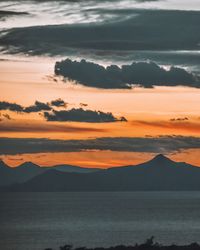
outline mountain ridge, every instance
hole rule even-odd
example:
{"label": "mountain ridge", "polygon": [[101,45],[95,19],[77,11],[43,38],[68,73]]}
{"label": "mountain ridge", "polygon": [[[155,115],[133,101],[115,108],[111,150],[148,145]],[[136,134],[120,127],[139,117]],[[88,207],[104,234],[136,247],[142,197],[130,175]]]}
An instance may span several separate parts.
{"label": "mountain ridge", "polygon": [[62,172],[54,168],[50,168],[46,171],[22,183],[11,185],[3,190],[17,192],[68,192],[66,191],[74,192],[89,191],[87,192],[95,191],[99,192],[104,191],[185,191],[200,190],[200,168],[186,163],[176,162],[162,155],[158,155],[150,160],[141,164],[104,169],[104,170],[87,173],[67,172]]}

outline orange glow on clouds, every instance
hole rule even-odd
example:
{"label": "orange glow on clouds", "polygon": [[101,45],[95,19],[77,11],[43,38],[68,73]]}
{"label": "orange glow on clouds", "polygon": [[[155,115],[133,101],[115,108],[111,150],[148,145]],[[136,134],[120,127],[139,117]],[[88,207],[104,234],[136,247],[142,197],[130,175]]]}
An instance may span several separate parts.
{"label": "orange glow on clouds", "polygon": [[[134,165],[142,163],[149,160],[156,155],[152,153],[146,153],[124,152],[100,151],[87,151],[85,152],[78,152],[56,153],[45,153],[29,154],[0,156],[1,159],[5,161],[9,165],[15,167],[22,163],[27,161],[31,161],[39,165],[44,166],[51,166],[59,164],[66,164],[91,168],[93,167],[98,168],[105,168],[121,166],[130,165]],[[190,150],[184,150],[186,151],[166,155],[172,159],[172,160],[180,162],[184,161],[193,165],[200,166],[199,157],[200,153],[200,149],[194,149]]]}
{"label": "orange glow on clouds", "polygon": [[[4,119],[0,123],[0,137],[35,138],[66,139],[83,139],[101,137],[143,137],[147,135],[153,136],[164,135],[169,135],[200,136],[200,115],[199,111],[200,101],[200,89],[187,88],[181,87],[158,87],[154,89],[135,88],[132,90],[102,90],[83,87],[79,85],[69,85],[58,80],[57,82],[53,81],[51,77],[56,59],[39,58],[31,58],[27,57],[16,61],[0,61],[0,85],[1,101],[15,102],[24,106],[32,105],[36,100],[46,102],[61,98],[69,104],[68,109],[80,107],[80,103],[84,103],[88,104],[87,108],[94,110],[100,110],[104,112],[112,112],[115,117],[125,116],[129,122],[101,123],[102,124],[90,123],[64,122],[47,122],[41,114],[19,114],[8,111],[0,111],[1,115],[6,114],[10,114],[11,120]],[[1,156],[8,163],[14,166],[25,161],[31,161],[43,165],[51,165],[63,163],[88,167],[100,167],[104,168],[112,166],[116,166],[140,163],[151,158],[152,154],[144,153],[100,151],[96,152],[63,153],[47,154],[38,154],[14,156]],[[196,165],[200,165],[199,150],[189,150],[169,156],[176,160],[187,161]],[[188,116],[188,121],[170,121],[170,119],[182,118]]]}

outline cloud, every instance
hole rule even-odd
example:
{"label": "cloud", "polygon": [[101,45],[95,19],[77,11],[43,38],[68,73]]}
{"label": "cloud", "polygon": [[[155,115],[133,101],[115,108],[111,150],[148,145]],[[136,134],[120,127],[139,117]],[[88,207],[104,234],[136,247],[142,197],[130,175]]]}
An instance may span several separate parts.
{"label": "cloud", "polygon": [[109,89],[130,89],[134,85],[138,85],[149,88],[155,86],[170,86],[183,85],[187,86],[200,87],[200,78],[189,72],[181,68],[172,67],[168,70],[167,70],[152,62],[134,62],[130,65],[123,65],[119,68],[117,65],[113,65],[106,67],[84,60],[79,61],[74,61],[67,59],[55,63],[55,74],[62,76],[69,79],[86,86]]}
{"label": "cloud", "polygon": [[43,111],[48,111],[52,109],[50,105],[48,103],[38,102],[40,101],[35,101],[35,104],[27,107],[22,107],[24,106],[14,103],[12,103],[4,101],[0,101],[0,110],[9,110],[14,112],[27,113],[31,113]]}
{"label": "cloud", "polygon": [[35,134],[42,133],[52,133],[50,132],[59,133],[90,133],[94,132],[96,133],[107,132],[107,130],[103,128],[98,128],[84,127],[74,126],[55,124],[49,124],[31,123],[2,123],[0,127],[0,132],[3,133],[10,133],[14,132],[21,133],[37,133]]}
{"label": "cloud", "polygon": [[12,120],[11,116],[8,114],[4,114],[0,113],[0,122],[4,121],[5,120]]}
{"label": "cloud", "polygon": [[29,15],[29,13],[27,12],[22,12],[10,11],[6,11],[0,10],[0,20],[3,21],[7,18],[9,17],[16,16]]}
{"label": "cloud", "polygon": [[187,121],[190,119],[187,117],[183,117],[185,118],[173,118],[169,120],[173,122]]}
{"label": "cloud", "polygon": [[52,101],[51,100],[51,104],[50,102],[51,106],[62,107],[66,107],[67,105],[67,103],[63,100],[60,98],[57,99]]}
{"label": "cloud", "polygon": [[189,149],[195,149],[200,148],[200,137],[169,136],[159,136],[157,137],[147,137],[143,138],[137,137],[106,137],[93,139],[83,140],[54,140],[46,139],[24,138],[0,138],[0,154],[17,154],[34,153],[57,152],[76,152],[88,150],[106,150],[126,152],[136,152],[159,153],[171,153]]}
{"label": "cloud", "polygon": [[[129,9],[126,7],[115,9],[106,8],[91,9],[95,14],[101,16],[115,16],[114,20],[107,22],[89,23],[61,25],[55,25],[19,28],[11,29],[7,34],[0,38],[0,44],[8,49],[8,46],[15,47],[17,52],[22,52],[34,54],[42,54],[59,55],[64,53],[70,49],[73,49],[75,53],[81,50],[85,50],[89,51],[93,50],[112,51],[150,50],[198,50],[200,38],[199,30],[200,16],[198,11],[159,10]],[[90,16],[91,8],[84,12],[85,15]]]}
{"label": "cloud", "polygon": [[89,104],[83,103],[78,104],[82,107],[87,107],[88,105]]}
{"label": "cloud", "polygon": [[27,107],[23,109],[23,112],[27,113],[31,113],[43,111],[48,111],[52,109],[49,105],[49,104],[37,101],[36,101],[34,105]]}
{"label": "cloud", "polygon": [[151,127],[170,130],[174,132],[177,131],[186,131],[194,133],[200,133],[200,122],[199,124],[198,120],[194,121],[186,120],[180,120],[180,117],[179,120],[166,121],[160,120],[162,121],[144,121],[140,120],[131,122],[132,125],[137,125],[146,126],[146,129],[150,129]]}
{"label": "cloud", "polygon": [[[116,118],[112,113],[108,112],[106,113],[102,111],[85,110],[82,108],[73,108],[69,110],[65,109],[66,110],[57,110],[53,109],[53,106],[58,108],[61,107],[66,107],[67,103],[65,102],[61,99],[57,99],[55,100],[54,100],[49,103],[45,103],[37,101],[36,100],[35,104],[27,107],[24,107],[20,105],[14,103],[4,102],[0,102],[0,110],[8,110],[16,112],[27,113],[37,113],[42,111],[44,112],[40,114],[43,115],[47,121],[56,121],[60,122],[69,121],[79,122],[98,123],[111,122],[115,122],[122,121],[120,122],[125,122],[128,120],[124,117]],[[5,116],[5,118],[9,119],[11,117]],[[82,104],[83,107],[87,104]],[[52,112],[47,112],[47,111],[51,111]]]}
{"label": "cloud", "polygon": [[22,106],[15,103],[11,103],[4,101],[0,101],[0,110],[8,110],[18,112],[23,112],[23,108]]}
{"label": "cloud", "polygon": [[114,117],[112,113],[106,113],[101,111],[85,110],[81,108],[76,109],[74,108],[69,110],[64,110],[58,111],[54,110],[50,113],[51,112],[44,112],[44,117],[45,117],[47,121],[58,121],[62,122],[67,121],[82,122],[95,123],[114,122],[121,121],[125,121],[127,120],[123,117],[119,119],[115,117]]}
{"label": "cloud", "polygon": [[12,119],[9,114],[3,114],[3,117],[7,119],[8,120],[12,120]]}

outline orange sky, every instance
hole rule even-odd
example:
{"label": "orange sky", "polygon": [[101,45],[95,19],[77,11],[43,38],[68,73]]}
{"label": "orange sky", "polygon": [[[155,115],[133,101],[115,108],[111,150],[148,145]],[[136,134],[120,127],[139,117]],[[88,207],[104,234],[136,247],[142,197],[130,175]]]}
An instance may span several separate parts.
{"label": "orange sky", "polygon": [[[50,76],[53,74],[53,69],[56,59],[39,58],[31,58],[27,57],[17,61],[0,61],[0,85],[1,101],[15,102],[24,106],[32,105],[36,100],[44,102],[49,102],[60,97],[68,103],[68,108],[80,107],[80,103],[87,103],[90,110],[100,110],[104,112],[112,112],[116,117],[125,116],[129,122],[101,123],[101,124],[73,122],[48,122],[39,114],[19,114],[8,111],[0,111],[1,115],[6,114],[10,114],[11,120],[5,119],[0,123],[0,137],[37,138],[70,139],[83,139],[101,137],[143,137],[147,135],[155,136],[162,135],[171,135],[200,136],[200,116],[199,112],[200,100],[200,90],[196,89],[180,87],[163,87],[152,89],[146,89],[138,88],[131,90],[101,90],[65,84],[60,80],[57,82],[52,81]],[[104,167],[134,164],[150,159],[153,154],[146,153],[99,151],[94,152],[42,154],[13,156],[0,156],[0,157],[13,166],[25,161],[31,161],[45,165],[50,165],[64,163],[83,166],[94,167]],[[200,165],[199,150],[189,150],[169,156],[175,160],[182,161],[186,161],[196,165]],[[187,121],[169,121],[171,119],[188,117]]]}

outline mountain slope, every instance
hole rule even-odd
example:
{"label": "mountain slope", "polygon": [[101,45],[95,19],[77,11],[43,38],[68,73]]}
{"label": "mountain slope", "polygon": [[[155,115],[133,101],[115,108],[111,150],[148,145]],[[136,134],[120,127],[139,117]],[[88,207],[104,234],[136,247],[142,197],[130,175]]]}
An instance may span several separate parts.
{"label": "mountain slope", "polygon": [[200,190],[200,168],[184,163],[175,162],[167,158],[162,155],[158,155],[153,159],[140,165],[114,168],[86,174],[76,173],[64,173],[52,169],[40,175],[36,176],[30,180],[22,184],[10,187],[9,191],[137,191],[180,190]]}
{"label": "mountain slope", "polygon": [[87,168],[75,166],[63,164],[61,165],[56,165],[50,168],[53,169],[63,172],[76,173],[90,173],[99,171],[102,169],[94,168]]}

